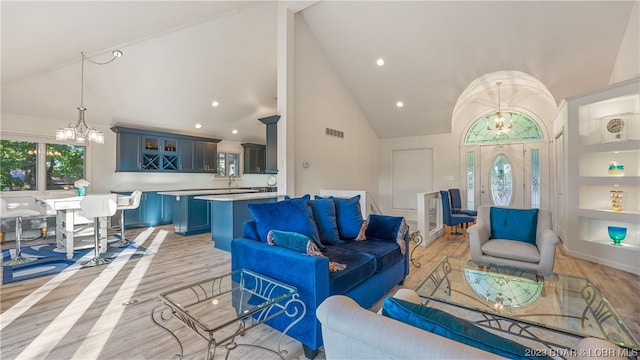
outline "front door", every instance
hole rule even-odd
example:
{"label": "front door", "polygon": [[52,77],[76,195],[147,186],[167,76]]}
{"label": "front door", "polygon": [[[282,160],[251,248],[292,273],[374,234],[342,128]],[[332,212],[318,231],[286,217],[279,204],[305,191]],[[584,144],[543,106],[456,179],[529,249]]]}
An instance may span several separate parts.
{"label": "front door", "polygon": [[524,179],[527,179],[528,171],[525,166],[525,153],[524,144],[521,143],[517,144],[485,145],[480,147],[480,205],[488,205],[518,207],[525,207],[525,202]]}

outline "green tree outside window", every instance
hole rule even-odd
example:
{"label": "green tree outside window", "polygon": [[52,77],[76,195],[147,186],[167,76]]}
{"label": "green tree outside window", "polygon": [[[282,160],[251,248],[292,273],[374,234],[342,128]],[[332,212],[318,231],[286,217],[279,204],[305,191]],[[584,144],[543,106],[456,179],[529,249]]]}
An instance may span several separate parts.
{"label": "green tree outside window", "polygon": [[[0,191],[36,191],[41,189],[50,190],[66,190],[73,189],[73,183],[77,180],[85,177],[85,160],[86,150],[84,146],[61,144],[47,144],[27,141],[5,140],[0,140]],[[38,154],[45,154],[44,159],[38,159]]]}
{"label": "green tree outside window", "polygon": [[84,169],[85,147],[83,146],[60,144],[46,144],[46,190],[66,190],[73,189],[73,185],[75,181],[84,178]]}
{"label": "green tree outside window", "polygon": [[37,190],[37,143],[21,141],[0,140],[0,189],[3,191],[24,191]]}

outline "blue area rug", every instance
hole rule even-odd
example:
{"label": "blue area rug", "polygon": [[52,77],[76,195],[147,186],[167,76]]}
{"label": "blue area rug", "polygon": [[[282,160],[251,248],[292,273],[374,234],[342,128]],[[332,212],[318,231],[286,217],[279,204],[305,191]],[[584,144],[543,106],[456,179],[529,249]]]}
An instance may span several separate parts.
{"label": "blue area rug", "polygon": [[[22,256],[38,258],[35,261],[25,264],[13,266],[3,264],[15,257],[15,249],[6,250],[2,251],[3,271],[3,284],[6,284],[59,273],[75,263],[82,257],[88,253],[94,251],[93,248],[86,249],[74,250],[74,255],[72,259],[67,259],[65,249],[57,249],[55,243],[49,243],[22,247]],[[119,247],[109,246],[108,252],[102,256],[110,258],[117,256],[123,250],[129,248],[133,248],[133,244],[126,247]],[[145,254],[146,249],[142,247],[137,247],[136,251],[131,258],[141,257]],[[117,241],[119,239],[109,237],[109,242]]]}

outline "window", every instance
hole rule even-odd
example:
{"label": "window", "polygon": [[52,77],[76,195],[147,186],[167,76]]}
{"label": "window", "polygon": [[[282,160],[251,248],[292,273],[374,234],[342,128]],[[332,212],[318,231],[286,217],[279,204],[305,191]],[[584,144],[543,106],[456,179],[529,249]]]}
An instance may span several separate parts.
{"label": "window", "polygon": [[0,140],[0,146],[1,162],[0,166],[1,170],[0,183],[0,187],[2,191],[23,191],[38,190],[37,185],[37,178],[38,174],[37,169],[37,143],[22,141]]}
{"label": "window", "polygon": [[474,192],[475,178],[475,160],[474,155],[476,154],[472,151],[467,153],[467,180],[466,178],[467,188],[466,190],[467,194],[467,205],[466,209],[475,210],[475,196]]}
{"label": "window", "polygon": [[508,111],[509,119],[504,121],[509,125],[510,129],[503,131],[497,131],[493,126],[497,113],[493,113],[484,117],[477,119],[468,131],[465,137],[465,145],[478,144],[494,144],[509,143],[519,141],[538,141],[543,140],[542,130],[535,120],[525,114],[513,111]]}
{"label": "window", "polygon": [[[66,190],[73,189],[73,182],[85,176],[85,167],[86,147],[84,146],[15,140],[0,140],[0,191],[21,191]],[[45,154],[45,156],[38,156],[38,154]]]}
{"label": "window", "polygon": [[46,190],[64,190],[73,189],[75,181],[84,177],[84,169],[85,147],[83,146],[60,144],[46,144]]}
{"label": "window", "polygon": [[239,169],[239,154],[235,153],[226,153],[218,152],[218,169],[217,174],[220,176],[231,176],[236,177],[240,176]]}
{"label": "window", "polygon": [[491,194],[494,204],[498,206],[507,206],[511,204],[513,181],[511,169],[511,165],[508,159],[504,154],[500,154],[495,159],[491,175]]}
{"label": "window", "polygon": [[531,208],[540,208],[540,160],[539,149],[532,149],[531,152]]}

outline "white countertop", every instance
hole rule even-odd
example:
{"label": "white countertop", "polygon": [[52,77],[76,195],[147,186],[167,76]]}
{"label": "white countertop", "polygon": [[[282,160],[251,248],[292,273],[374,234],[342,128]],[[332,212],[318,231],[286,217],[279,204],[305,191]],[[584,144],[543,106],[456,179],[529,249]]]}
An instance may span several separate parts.
{"label": "white countertop", "polygon": [[213,189],[191,190],[187,190],[169,191],[157,192],[161,195],[180,196],[205,195],[224,195],[233,194],[252,193],[256,193],[260,191],[253,189],[232,189]]}
{"label": "white countertop", "polygon": [[[164,183],[157,184],[145,184],[131,185],[131,184],[116,186],[110,189],[111,192],[131,192],[135,190],[140,190],[144,192],[150,192],[154,191],[159,192],[196,191],[226,190],[229,188],[227,187],[215,186],[212,184],[206,184],[202,183],[198,184],[165,183]],[[254,186],[252,185],[245,185],[245,189]],[[262,187],[264,186],[258,185],[255,187]]]}
{"label": "white countertop", "polygon": [[200,200],[217,201],[230,201],[253,200],[271,198],[277,198],[280,196],[275,192],[263,192],[261,193],[249,193],[241,194],[219,195],[215,195],[197,196],[194,198]]}

